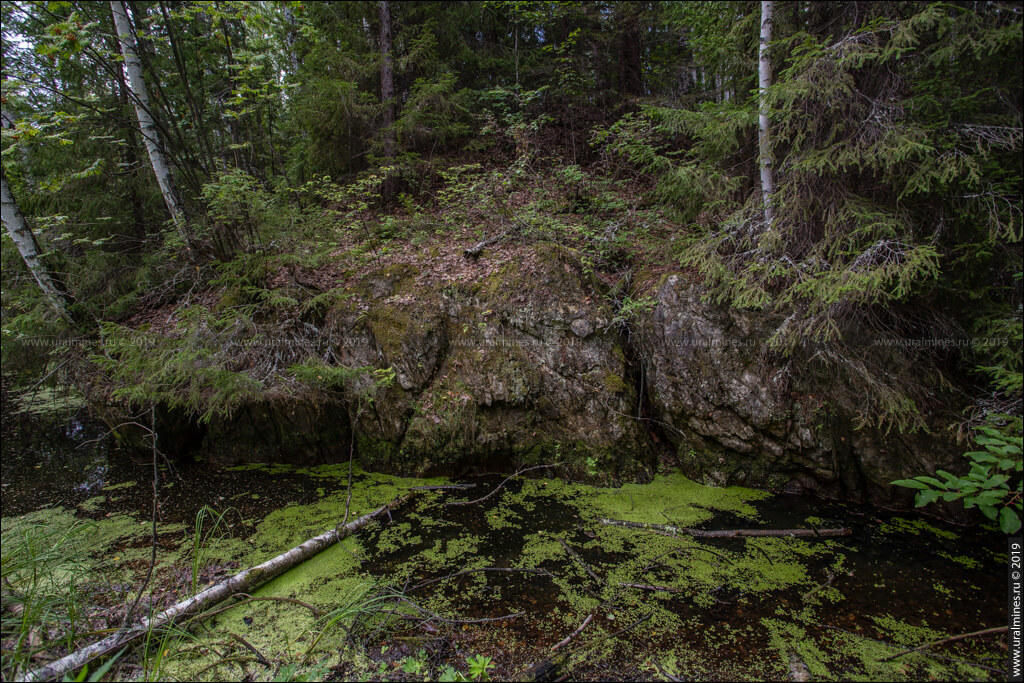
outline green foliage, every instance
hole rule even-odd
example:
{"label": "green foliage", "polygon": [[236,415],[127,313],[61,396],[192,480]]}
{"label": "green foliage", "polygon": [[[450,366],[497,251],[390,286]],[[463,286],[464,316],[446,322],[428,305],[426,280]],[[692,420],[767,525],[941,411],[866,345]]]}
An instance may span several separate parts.
{"label": "green foliage", "polygon": [[110,322],[102,326],[100,350],[90,358],[106,374],[112,385],[111,398],[136,406],[160,404],[199,415],[203,423],[217,415],[230,415],[236,407],[267,397],[268,384],[235,366],[237,359],[225,351],[231,347],[246,346],[258,349],[250,335],[254,331],[252,320],[243,315],[213,315],[199,307],[183,311],[177,326],[170,334],[149,335]]}
{"label": "green foliage", "polygon": [[1022,485],[1024,468],[1024,439],[1020,435],[1022,431],[1021,417],[1013,418],[1002,416],[992,418],[987,425],[980,427],[973,441],[983,449],[968,452],[963,455],[971,462],[968,473],[960,477],[943,470],[936,470],[936,476],[922,476],[894,481],[895,485],[917,490],[916,505],[920,507],[941,500],[948,502],[962,500],[966,509],[977,507],[988,518],[997,522],[1004,533],[1013,534],[1021,529]]}
{"label": "green foliage", "polygon": [[657,303],[653,297],[643,297],[635,299],[627,295],[623,300],[611,322],[612,325],[628,328],[637,323],[640,319],[653,310]]}
{"label": "green foliage", "polygon": [[478,654],[467,659],[467,663],[470,675],[473,680],[477,680],[490,681],[488,670],[494,667],[491,657]]}
{"label": "green foliage", "polygon": [[200,574],[205,567],[207,552],[228,534],[225,518],[230,512],[239,513],[235,508],[229,508],[219,512],[205,504],[196,515],[189,554],[191,566],[191,594],[197,594]]}
{"label": "green foliage", "polygon": [[83,619],[84,563],[81,554],[91,525],[79,522],[65,528],[56,528],[38,521],[8,526],[2,533],[3,556],[0,562],[0,576],[4,588],[2,594],[3,607],[0,625],[5,644],[0,662],[4,680],[12,680],[35,666],[35,657],[42,651],[57,644],[70,648],[85,633],[92,629]]}
{"label": "green foliage", "polygon": [[247,251],[261,242],[261,228],[272,218],[272,202],[269,194],[254,177],[239,169],[230,169],[222,172],[202,188],[202,198],[207,207],[205,228],[196,232],[196,238],[209,240],[212,253],[220,260],[226,260],[239,250]]}

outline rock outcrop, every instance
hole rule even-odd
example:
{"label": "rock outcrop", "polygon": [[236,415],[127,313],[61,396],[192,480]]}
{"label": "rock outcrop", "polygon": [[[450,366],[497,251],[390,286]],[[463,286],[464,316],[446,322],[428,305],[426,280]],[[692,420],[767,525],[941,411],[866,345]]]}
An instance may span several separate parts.
{"label": "rock outcrop", "polygon": [[807,366],[792,374],[786,366],[763,355],[764,343],[780,321],[763,312],[715,306],[704,299],[705,290],[682,274],[665,276],[657,289],[655,308],[639,327],[640,347],[653,414],[666,428],[666,436],[673,443],[684,470],[707,483],[744,485],[794,491],[809,491],[884,504],[905,502],[907,492],[889,485],[891,481],[944,467],[954,469],[959,456],[951,438],[922,432],[909,435],[853,426],[864,398],[839,378],[813,374]]}
{"label": "rock outcrop", "polygon": [[422,473],[505,470],[520,464],[560,462],[577,475],[614,480],[651,471],[654,459],[643,425],[633,417],[637,399],[617,332],[609,328],[613,313],[568,250],[552,245],[538,245],[486,278],[444,286],[417,284],[418,274],[412,267],[368,275],[354,289],[354,296],[328,313],[324,329],[343,365],[394,369],[393,386],[373,392],[372,400],[353,410],[359,455],[371,466]]}
{"label": "rock outcrop", "polygon": [[353,444],[365,466],[386,471],[421,474],[508,471],[523,465],[559,462],[570,476],[613,482],[650,476],[662,456],[676,459],[687,474],[705,482],[818,493],[879,503],[907,503],[906,492],[888,485],[890,481],[943,467],[955,469],[959,451],[943,433],[909,435],[854,428],[860,398],[844,382],[806,372],[791,376],[783,362],[763,356],[763,342],[780,321],[762,312],[718,307],[705,302],[701,285],[685,274],[668,274],[650,291],[655,306],[633,322],[626,336],[601,284],[585,271],[569,249],[544,243],[484,254],[479,262],[453,261],[440,266],[461,272],[438,275],[438,263],[426,254],[351,275],[329,309],[301,322],[319,333],[318,345],[334,365],[355,369],[350,381],[327,392],[328,400],[301,397],[260,401],[201,426],[187,416],[165,413],[161,419],[163,443],[176,452],[192,452],[224,463],[251,460],[346,460]]}

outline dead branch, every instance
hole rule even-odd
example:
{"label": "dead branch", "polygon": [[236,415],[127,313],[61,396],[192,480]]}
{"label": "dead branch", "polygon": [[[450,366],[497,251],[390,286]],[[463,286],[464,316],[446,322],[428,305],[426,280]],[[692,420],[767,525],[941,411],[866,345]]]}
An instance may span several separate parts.
{"label": "dead branch", "polygon": [[503,232],[499,235],[481,241],[475,245],[464,250],[464,254],[465,256],[474,258],[480,255],[486,247],[501,240],[507,236],[511,231],[511,230]]}
{"label": "dead branch", "polygon": [[528,468],[522,469],[507,478],[499,484],[496,488],[486,495],[478,499],[470,501],[455,501],[446,503],[447,506],[468,505],[481,502],[489,498],[499,491],[503,486],[511,480],[527,472],[539,469],[557,467],[559,463],[552,464],[540,465]]}
{"label": "dead branch", "polygon": [[556,651],[561,648],[567,645],[580,635],[585,628],[590,624],[593,619],[593,614],[589,614],[581,625],[567,637],[552,647],[552,651]]}
{"label": "dead branch", "polygon": [[419,589],[432,584],[466,575],[474,573],[487,572],[513,573],[518,572],[546,576],[552,576],[551,572],[542,569],[489,567],[463,570],[452,574],[423,581],[409,588],[410,591]]}
{"label": "dead branch", "polygon": [[137,625],[78,650],[54,662],[24,674],[17,681],[43,681],[61,677],[74,671],[93,659],[106,654],[139,638],[152,630],[170,625],[187,617],[196,615],[231,597],[254,589],[334,544],[339,538],[355,532],[367,526],[379,516],[400,504],[414,494],[410,493],[399,497],[344,526],[342,535],[333,529],[312,538],[284,553],[222,581],[194,596],[172,606],[154,617],[142,619]]}
{"label": "dead branch", "polygon": [[585,561],[560,538],[559,537],[558,541],[566,551],[586,572],[594,581],[601,585],[605,582],[597,575]]}
{"label": "dead branch", "polygon": [[421,486],[411,487],[411,490],[456,490],[472,488],[477,485],[472,483],[468,483],[466,484],[438,485],[432,486]]}
{"label": "dead branch", "polygon": [[254,654],[259,662],[269,668],[271,664],[261,652],[239,634],[231,633],[230,637],[242,645]]}
{"label": "dead branch", "polygon": [[155,428],[155,405],[150,407],[150,425],[148,429],[152,447],[152,473],[153,477],[152,486],[151,537],[151,556],[147,573],[136,597],[126,613],[122,627],[122,631],[130,623],[139,604],[151,580],[157,559],[158,537],[157,522],[159,503],[158,493],[159,481],[157,435]]}
{"label": "dead branch", "polygon": [[852,531],[848,528],[824,529],[743,529],[721,530],[706,530],[666,525],[601,518],[600,524],[643,529],[676,536],[687,535],[698,538],[768,537],[789,537],[816,538],[834,537],[850,535]]}
{"label": "dead branch", "polygon": [[623,634],[629,631],[650,619],[655,613],[651,612],[640,618],[631,624],[606,636],[606,639],[610,639]]}
{"label": "dead branch", "polygon": [[618,585],[625,587],[633,588],[650,591],[657,592],[684,593],[685,591],[681,589],[666,586],[632,583],[620,583]]}
{"label": "dead branch", "polygon": [[314,606],[297,599],[284,597],[270,596],[252,596],[246,593],[237,593],[234,597],[244,598],[239,601],[215,610],[204,612],[198,616],[199,619],[204,620],[229,610],[252,602],[269,601],[294,604],[306,608],[312,613],[315,618],[319,618],[323,616],[323,612]]}
{"label": "dead branch", "polygon": [[887,662],[907,654],[923,650],[948,643],[975,637],[1006,632],[1010,628],[1007,626],[1001,626],[949,637],[928,643],[915,648],[905,650],[880,660],[880,662]]}

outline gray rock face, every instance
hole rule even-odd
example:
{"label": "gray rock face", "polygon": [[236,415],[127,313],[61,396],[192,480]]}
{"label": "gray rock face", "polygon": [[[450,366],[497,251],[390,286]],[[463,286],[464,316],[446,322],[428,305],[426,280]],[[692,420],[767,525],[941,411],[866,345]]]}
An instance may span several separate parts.
{"label": "gray rock face", "polygon": [[[654,460],[643,426],[632,417],[637,395],[627,379],[626,361],[616,333],[595,331],[602,320],[606,328],[612,313],[566,250],[552,245],[538,245],[515,264],[486,279],[444,288],[416,287],[414,296],[408,295],[409,282],[397,281],[391,289],[380,287],[381,278],[372,275],[367,300],[352,300],[330,312],[325,326],[332,339],[367,338],[368,345],[338,345],[335,350],[343,365],[395,369],[395,384],[377,391],[354,420],[360,456],[373,467],[425,473],[506,470],[519,464],[559,462],[576,475],[616,480],[650,471]],[[365,392],[369,380],[357,387]]]}
{"label": "gray rock face", "polygon": [[[316,323],[337,365],[361,369],[330,402],[300,399],[255,403],[231,416],[200,427],[183,415],[163,417],[168,442],[217,460],[347,460],[353,437],[359,456],[367,467],[400,472],[456,474],[477,471],[509,471],[520,465],[559,462],[570,475],[608,481],[643,478],[654,470],[658,453],[650,436],[663,436],[687,474],[708,483],[815,492],[880,503],[907,504],[909,496],[888,482],[943,467],[956,470],[961,452],[943,433],[908,435],[853,428],[861,397],[830,377],[789,377],[785,367],[761,355],[762,343],[780,321],[760,312],[717,307],[702,300],[702,288],[680,273],[666,276],[657,289],[654,308],[634,325],[630,354],[638,368],[627,365],[623,336],[609,325],[614,315],[598,284],[586,275],[570,252],[554,245],[541,244],[518,249],[515,260],[467,267],[470,276],[444,282],[420,274],[428,262],[400,264],[365,273],[343,301]],[[374,380],[390,374],[391,384],[382,388]],[[652,420],[637,420],[640,405]]]}
{"label": "gray rock face", "polygon": [[763,342],[780,322],[761,312],[717,307],[702,300],[703,290],[682,275],[670,275],[663,279],[656,296],[657,305],[640,327],[640,353],[646,374],[649,401],[656,418],[669,426],[666,431],[688,473],[712,484],[738,484],[796,491],[812,491],[879,503],[906,501],[905,491],[889,486],[890,481],[943,467],[954,468],[960,458],[952,439],[935,434],[885,434],[873,429],[854,430],[857,399],[841,382],[826,377],[812,383],[803,371],[799,380],[759,355]]}

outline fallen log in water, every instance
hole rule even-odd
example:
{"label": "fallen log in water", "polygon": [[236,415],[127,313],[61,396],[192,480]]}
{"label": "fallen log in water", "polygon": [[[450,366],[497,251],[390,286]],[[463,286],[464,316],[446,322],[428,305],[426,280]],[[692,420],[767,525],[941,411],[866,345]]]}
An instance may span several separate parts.
{"label": "fallen log in water", "polygon": [[705,530],[667,525],[601,518],[600,524],[644,529],[677,535],[687,535],[698,538],[766,537],[787,537],[820,538],[846,536],[852,533],[849,528],[821,529],[743,529],[721,530]]}
{"label": "fallen log in water", "polygon": [[56,661],[22,675],[17,681],[44,681],[59,678],[78,669],[90,661],[113,651],[153,630],[172,624],[186,617],[196,615],[233,596],[251,591],[332,545],[340,539],[365,527],[377,517],[402,503],[414,494],[410,493],[397,498],[369,513],[339,528],[333,528],[261,564],[238,573],[191,597],[170,607],[152,618],[145,618],[136,625],[119,631],[113,635],[76,651]]}

